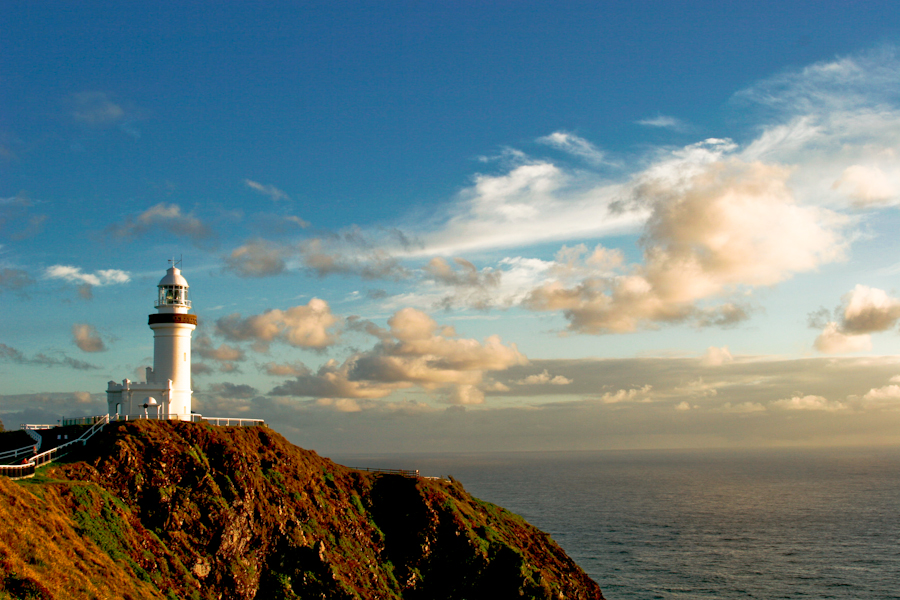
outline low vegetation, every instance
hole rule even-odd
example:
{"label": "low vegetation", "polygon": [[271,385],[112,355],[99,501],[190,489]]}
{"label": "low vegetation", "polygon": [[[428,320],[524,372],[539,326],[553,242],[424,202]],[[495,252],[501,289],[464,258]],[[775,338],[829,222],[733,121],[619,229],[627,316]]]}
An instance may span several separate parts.
{"label": "low vegetation", "polygon": [[223,598],[272,600],[308,598],[363,599],[539,598],[601,599],[600,590],[549,537],[507,510],[471,497],[458,482],[368,473],[348,469],[290,443],[268,428],[223,428],[203,424],[145,422],[112,424],[79,454],[67,456],[67,461],[40,469],[36,478],[14,482],[0,476],[0,481],[0,578],[0,599],[147,598],[204,599]]}

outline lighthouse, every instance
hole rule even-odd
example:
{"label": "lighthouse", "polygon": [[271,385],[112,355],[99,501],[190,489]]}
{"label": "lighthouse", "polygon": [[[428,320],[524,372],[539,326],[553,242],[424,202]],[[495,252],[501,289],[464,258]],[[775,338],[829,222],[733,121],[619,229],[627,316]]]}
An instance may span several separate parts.
{"label": "lighthouse", "polygon": [[173,264],[159,282],[157,298],[154,306],[158,311],[149,315],[148,324],[154,335],[153,367],[146,368],[146,382],[134,382],[125,378],[121,384],[113,381],[108,382],[107,395],[110,417],[115,418],[137,419],[141,418],[192,421],[191,400],[191,335],[197,326],[197,316],[189,313],[191,306],[188,283],[173,260]]}

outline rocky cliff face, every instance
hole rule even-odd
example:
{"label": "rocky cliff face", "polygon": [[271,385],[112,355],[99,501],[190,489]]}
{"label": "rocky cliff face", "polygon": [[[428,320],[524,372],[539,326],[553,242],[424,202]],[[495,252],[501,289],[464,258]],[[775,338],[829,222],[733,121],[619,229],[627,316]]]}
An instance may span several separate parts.
{"label": "rocky cliff face", "polygon": [[267,428],[224,428],[192,423],[147,421],[109,425],[85,450],[21,483],[0,479],[0,598],[63,598],[292,599],[296,598],[365,599],[537,598],[603,599],[599,587],[546,535],[506,510],[471,497],[458,482],[365,473],[348,469],[288,443],[283,437]]}

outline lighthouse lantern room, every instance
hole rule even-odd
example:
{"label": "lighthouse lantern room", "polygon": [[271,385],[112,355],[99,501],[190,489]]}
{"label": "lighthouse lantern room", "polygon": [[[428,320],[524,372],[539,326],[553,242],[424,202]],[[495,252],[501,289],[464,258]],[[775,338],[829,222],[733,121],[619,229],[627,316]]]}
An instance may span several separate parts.
{"label": "lighthouse lantern room", "polygon": [[191,400],[191,335],[197,324],[197,316],[188,313],[191,306],[188,293],[189,287],[176,262],[172,265],[158,284],[157,313],[149,315],[149,326],[154,334],[153,368],[146,368],[146,381],[138,383],[125,378],[121,384],[113,381],[108,382],[107,397],[110,415],[120,418],[142,418],[192,421]]}

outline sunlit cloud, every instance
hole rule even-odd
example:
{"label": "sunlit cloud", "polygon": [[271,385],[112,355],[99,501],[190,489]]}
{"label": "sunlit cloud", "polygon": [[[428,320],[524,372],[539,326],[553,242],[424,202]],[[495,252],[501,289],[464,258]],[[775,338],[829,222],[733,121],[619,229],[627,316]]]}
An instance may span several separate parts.
{"label": "sunlit cloud", "polygon": [[645,327],[694,319],[695,323],[729,325],[746,317],[746,309],[730,301],[708,307],[700,304],[749,288],[773,285],[796,274],[842,258],[846,243],[840,230],[846,221],[838,214],[822,208],[797,204],[785,182],[789,172],[781,167],[752,163],[748,164],[727,155],[727,146],[718,141],[688,148],[644,174],[634,189],[639,201],[652,208],[641,239],[645,262],[632,267],[630,272],[614,277],[602,276],[586,278],[573,288],[553,280],[532,291],[525,304],[535,310],[561,310],[569,321],[570,330],[582,333],[627,333]]}
{"label": "sunlit cloud", "polygon": [[[889,296],[885,291],[860,284],[842,298],[842,306],[836,310],[839,320],[827,322],[822,332],[814,342],[814,347],[821,352],[836,353],[871,350],[871,333],[886,331],[895,327],[900,316],[900,299]],[[817,324],[815,318],[812,324]]]}
{"label": "sunlit cloud", "polygon": [[237,342],[250,341],[255,343],[258,347],[265,348],[274,341],[280,341],[296,347],[322,349],[334,344],[336,340],[334,329],[339,324],[339,319],[331,311],[328,303],[321,299],[313,298],[305,305],[294,306],[286,310],[270,309],[261,314],[244,317],[237,313],[220,318],[216,323],[216,331],[228,340]]}
{"label": "sunlit cloud", "polygon": [[290,256],[292,252],[290,247],[263,240],[255,240],[246,243],[236,248],[228,255],[224,257],[225,268],[242,277],[262,277],[282,274],[286,269],[285,259]]}
{"label": "sunlit cloud", "polygon": [[797,395],[792,397],[778,400],[771,402],[770,406],[778,409],[803,411],[814,410],[831,411],[846,410],[847,407],[842,403],[834,401],[830,401],[824,397],[815,395],[809,395],[801,396]]}
{"label": "sunlit cloud", "polygon": [[106,350],[106,346],[96,330],[92,325],[81,323],[77,323],[72,326],[72,332],[74,341],[77,347],[85,352],[100,352]]}
{"label": "sunlit cloud", "polygon": [[522,379],[512,382],[518,385],[542,385],[546,384],[553,385],[568,385],[572,383],[572,380],[562,375],[551,375],[549,371],[545,369],[541,373],[530,375]]}
{"label": "sunlit cloud", "polygon": [[443,390],[440,401],[455,404],[479,404],[484,402],[484,373],[504,370],[514,365],[527,364],[527,358],[519,352],[514,344],[504,345],[498,336],[490,336],[484,342],[458,338],[451,327],[441,327],[426,313],[407,307],[389,318],[389,331],[372,331],[380,340],[373,349],[355,354],[342,363],[330,359],[315,374],[306,373],[273,389],[271,395],[323,398],[381,399],[396,391],[417,386],[429,390]]}

